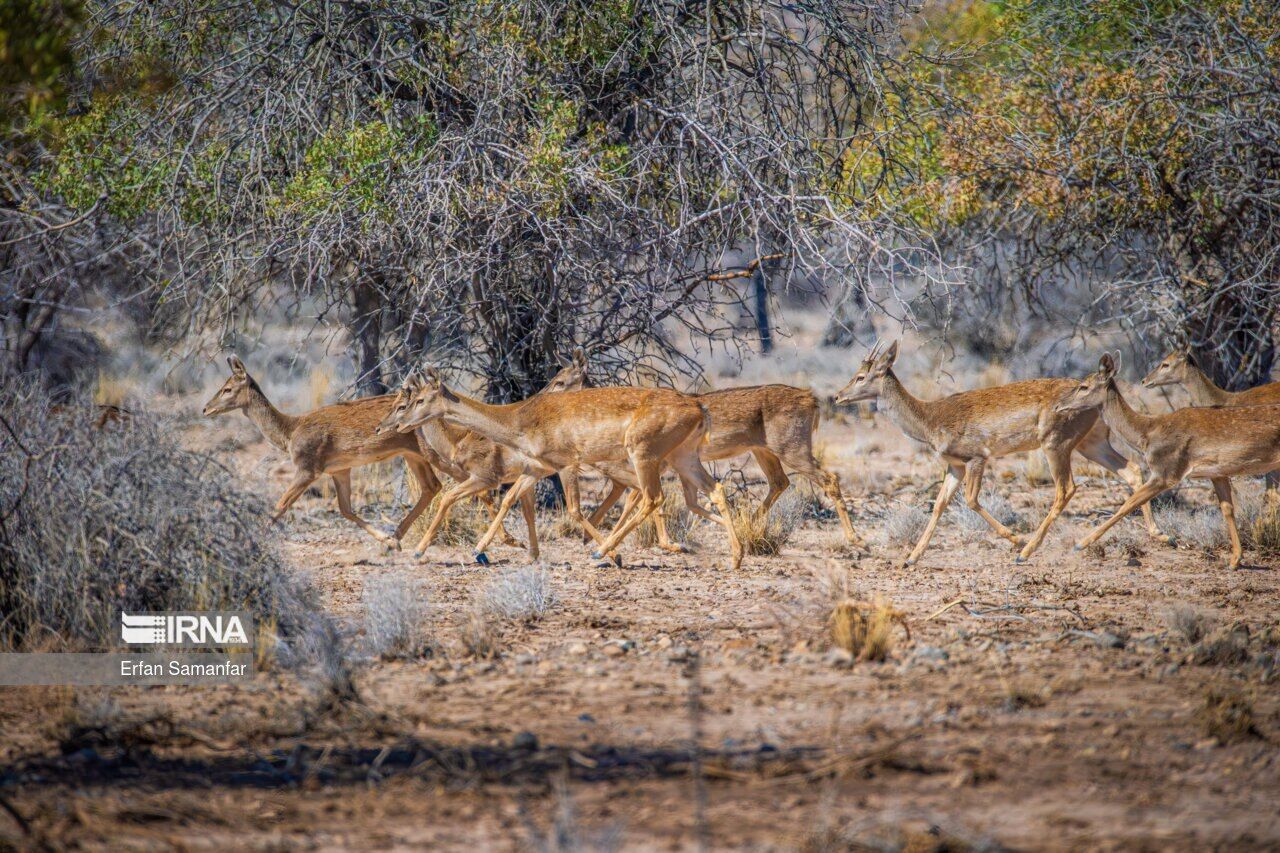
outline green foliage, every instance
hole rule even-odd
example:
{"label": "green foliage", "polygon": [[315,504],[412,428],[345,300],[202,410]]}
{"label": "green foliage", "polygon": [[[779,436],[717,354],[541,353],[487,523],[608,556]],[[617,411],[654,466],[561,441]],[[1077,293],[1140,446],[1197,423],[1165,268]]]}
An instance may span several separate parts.
{"label": "green foliage", "polygon": [[71,44],[84,19],[81,0],[4,0],[0,5],[0,118],[7,127],[21,115],[33,117],[60,104],[63,96],[66,73],[73,63]]}

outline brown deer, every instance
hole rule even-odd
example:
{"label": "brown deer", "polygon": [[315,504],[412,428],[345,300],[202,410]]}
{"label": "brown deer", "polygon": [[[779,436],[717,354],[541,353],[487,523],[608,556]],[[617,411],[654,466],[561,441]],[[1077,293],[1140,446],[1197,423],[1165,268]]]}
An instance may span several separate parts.
{"label": "brown deer", "polygon": [[1136,507],[1146,508],[1152,498],[1189,477],[1207,478],[1212,482],[1231,542],[1230,568],[1239,567],[1243,550],[1235,520],[1230,477],[1266,474],[1280,470],[1280,404],[1218,408],[1184,408],[1165,414],[1143,415],[1128,405],[1114,381],[1117,366],[1110,354],[1101,357],[1098,370],[1077,384],[1074,390],[1056,405],[1055,410],[1067,415],[1101,408],[1101,416],[1110,429],[1141,454],[1150,476],[1117,511],[1076,544],[1077,550],[1090,546]]}
{"label": "brown deer", "polygon": [[[926,550],[939,520],[962,482],[966,504],[981,516],[996,533],[1021,549],[1017,562],[1026,561],[1040,545],[1049,529],[1076,492],[1071,470],[1071,454],[1073,450],[1124,478],[1135,489],[1141,483],[1141,468],[1127,460],[1111,445],[1107,428],[1099,420],[1098,409],[1059,413],[1053,407],[1078,385],[1075,380],[1055,378],[1038,379],[959,393],[932,402],[912,397],[891,370],[899,349],[896,341],[883,352],[874,349],[863,362],[853,380],[838,395],[835,402],[843,404],[872,399],[908,436],[929,446],[949,466],[924,533],[904,561],[912,566]],[[1055,499],[1042,523],[1025,545],[983,507],[979,500],[985,466],[990,459],[1039,448],[1044,452],[1055,487]],[[1143,508],[1149,533],[1160,537],[1148,506]]]}
{"label": "brown deer", "polygon": [[[1157,365],[1142,381],[1143,387],[1152,388],[1171,385],[1180,385],[1185,388],[1195,406],[1223,406],[1227,407],[1280,404],[1280,382],[1273,382],[1236,392],[1220,388],[1200,369],[1188,351],[1180,349],[1170,354]],[[1280,500],[1280,473],[1273,472],[1266,475],[1265,482],[1266,495],[1269,500]]]}
{"label": "brown deer", "polygon": [[[415,551],[415,557],[421,558],[433,541],[454,503],[468,497],[486,494],[502,485],[515,482],[526,472],[537,467],[515,450],[437,418],[424,423],[419,427],[422,441],[439,456],[438,468],[455,480],[455,485],[443,494],[435,515]],[[415,370],[397,392],[390,410],[375,430],[376,435],[396,431],[404,421],[417,397],[429,381]],[[561,369],[540,394],[580,389],[586,382],[586,364],[584,352],[579,348],[574,353],[572,361]],[[538,559],[539,553],[536,530],[534,496],[531,490],[523,493],[520,498],[522,512],[529,535],[528,551],[531,559]]]}
{"label": "brown deer", "polygon": [[[598,544],[597,555],[609,555],[646,518],[659,511],[663,499],[659,475],[665,462],[680,476],[690,510],[723,524],[729,537],[734,569],[741,565],[742,549],[732,526],[728,502],[721,484],[703,467],[697,453],[707,431],[707,413],[695,399],[671,390],[622,387],[580,390],[537,396],[516,404],[490,405],[461,395],[446,386],[437,371],[427,369],[428,380],[398,428],[403,432],[433,419],[443,419],[518,451],[526,459],[530,470],[507,492],[493,526],[477,546],[477,558],[484,562],[484,551],[503,515],[539,478],[563,471],[567,512]],[[599,466],[626,462],[633,471],[639,496],[634,513],[627,514],[606,538],[581,513],[576,470],[585,465]],[[721,514],[717,517],[697,506],[698,491],[708,494]]]}
{"label": "brown deer", "polygon": [[[271,445],[289,454],[296,471],[288,488],[276,505],[272,522],[277,522],[317,478],[328,472],[334,483],[341,515],[391,548],[399,549],[399,539],[442,487],[415,435],[394,434],[374,435],[375,428],[392,406],[392,395],[363,398],[326,406],[296,417],[275,409],[237,356],[228,357],[231,375],[203,408],[206,418],[241,409]],[[391,536],[379,531],[351,510],[351,469],[396,457],[401,455],[419,483],[421,495]]]}
{"label": "brown deer", "polygon": [[[763,516],[791,484],[786,469],[806,478],[823,490],[834,505],[847,541],[852,545],[862,545],[851,523],[836,475],[823,469],[813,455],[813,435],[819,420],[818,403],[811,391],[780,384],[772,384],[713,391],[694,398],[708,410],[710,421],[706,443],[699,448],[699,455],[704,462],[724,460],[751,453],[765,475],[770,488],[758,512]],[[618,497],[616,487],[588,520],[597,526]],[[666,532],[659,526],[659,535]]]}

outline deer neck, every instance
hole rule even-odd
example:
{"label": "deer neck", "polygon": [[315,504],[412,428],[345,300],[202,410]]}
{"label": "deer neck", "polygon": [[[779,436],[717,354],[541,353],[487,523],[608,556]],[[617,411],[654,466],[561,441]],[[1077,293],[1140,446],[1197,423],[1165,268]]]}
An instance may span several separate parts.
{"label": "deer neck", "polygon": [[1148,442],[1147,437],[1153,423],[1153,419],[1138,412],[1131,407],[1124,398],[1113,380],[1109,383],[1101,411],[1101,416],[1107,426],[1119,436],[1125,443],[1138,450],[1145,450]]}
{"label": "deer neck", "polygon": [[1188,372],[1185,385],[1194,403],[1201,406],[1212,405],[1228,405],[1235,395],[1231,392],[1217,386],[1203,371],[1196,367],[1192,367]]}
{"label": "deer neck", "polygon": [[902,431],[915,440],[932,445],[936,436],[936,431],[928,416],[928,403],[910,394],[901,383],[891,369],[884,377],[881,392],[878,398],[878,408],[886,413]]}
{"label": "deer neck", "polygon": [[461,438],[461,430],[438,419],[433,419],[424,423],[421,427],[422,435],[428,447],[441,457],[447,459],[451,458]]}
{"label": "deer neck", "polygon": [[528,400],[513,404],[492,405],[455,393],[456,400],[450,402],[443,419],[454,425],[479,434],[497,443],[524,451],[530,447],[524,421],[518,414]]}
{"label": "deer neck", "polygon": [[292,435],[296,428],[297,418],[286,414],[275,408],[259,389],[255,388],[249,403],[243,410],[248,419],[253,422],[265,439],[277,449],[287,450]]}

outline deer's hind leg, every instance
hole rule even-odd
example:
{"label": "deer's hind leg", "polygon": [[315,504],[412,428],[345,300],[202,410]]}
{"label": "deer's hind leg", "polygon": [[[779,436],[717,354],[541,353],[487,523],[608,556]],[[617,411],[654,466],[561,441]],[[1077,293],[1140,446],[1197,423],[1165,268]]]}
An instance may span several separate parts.
{"label": "deer's hind leg", "polygon": [[1231,544],[1231,554],[1229,559],[1228,568],[1235,569],[1239,567],[1242,556],[1242,547],[1238,529],[1235,518],[1232,488],[1229,478],[1223,477],[1219,477],[1211,479]]}
{"label": "deer's hind leg", "polygon": [[1076,544],[1075,550],[1081,550],[1093,544],[1113,526],[1135,509],[1148,502],[1157,495],[1169,488],[1171,484],[1163,479],[1152,479],[1140,486],[1121,506],[1112,516],[1102,523]]}
{"label": "deer's hind leg", "polygon": [[1057,445],[1043,448],[1055,489],[1055,499],[1044,519],[1020,553],[1015,562],[1025,562],[1041,545],[1051,526],[1064,510],[1074,495],[1076,489],[1071,467],[1072,447]]}
{"label": "deer's hind leg", "polygon": [[766,516],[773,505],[787,489],[791,484],[781,461],[776,454],[765,448],[758,447],[751,450],[752,455],[764,474],[770,488],[758,511],[760,516]]}
{"label": "deer's hind leg", "polygon": [[420,459],[415,459],[405,456],[405,463],[418,482],[420,490],[420,494],[416,502],[397,527],[394,536],[398,542],[407,532],[420,515],[424,512],[441,488],[441,483],[430,466],[424,461]]}
{"label": "deer's hind leg", "polygon": [[784,456],[781,461],[788,465],[798,474],[806,478],[824,492],[833,505],[839,519],[846,541],[852,546],[863,548],[865,544],[855,531],[845,505],[838,477],[833,473],[822,468],[809,450],[805,450]]}
{"label": "deer's hind leg", "polygon": [[367,533],[390,548],[399,549],[398,537],[394,538],[378,530],[353,511],[350,500],[351,494],[351,477],[350,468],[330,472],[335,485],[339,510],[342,516],[355,524]]}

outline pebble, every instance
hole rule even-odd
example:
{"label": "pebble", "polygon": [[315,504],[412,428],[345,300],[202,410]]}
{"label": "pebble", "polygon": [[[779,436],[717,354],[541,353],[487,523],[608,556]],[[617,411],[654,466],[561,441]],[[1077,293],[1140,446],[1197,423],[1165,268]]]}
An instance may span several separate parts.
{"label": "pebble", "polygon": [[532,732],[524,731],[517,734],[513,739],[512,746],[517,749],[537,750],[539,745],[538,738]]}
{"label": "pebble", "polygon": [[672,646],[673,642],[669,635],[664,634],[659,636],[656,642],[657,647],[662,650],[668,649]]}
{"label": "pebble", "polygon": [[568,646],[567,652],[572,655],[585,655],[588,651],[586,644],[578,642],[580,643],[574,643]]}
{"label": "pebble", "polygon": [[839,668],[846,668],[852,666],[854,659],[852,653],[845,649],[837,647],[834,647],[827,652],[824,657],[824,662],[831,666]]}
{"label": "pebble", "polygon": [[913,652],[912,657],[919,660],[930,661],[945,661],[949,659],[949,654],[945,649],[934,646],[925,645],[916,647]]}
{"label": "pebble", "polygon": [[603,652],[607,657],[619,657],[625,654],[625,649],[621,646],[614,643],[610,643],[604,647]]}

